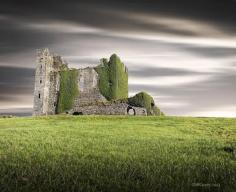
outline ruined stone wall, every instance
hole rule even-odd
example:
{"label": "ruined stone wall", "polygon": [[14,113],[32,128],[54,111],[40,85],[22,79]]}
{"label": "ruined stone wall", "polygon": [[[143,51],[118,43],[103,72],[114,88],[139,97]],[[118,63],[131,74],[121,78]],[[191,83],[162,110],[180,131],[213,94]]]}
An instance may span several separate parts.
{"label": "ruined stone wall", "polygon": [[70,112],[69,110],[69,114],[73,114],[90,115],[92,114],[97,115],[129,115],[146,116],[147,114],[147,112],[145,108],[135,107],[131,106],[126,103],[119,103],[115,102],[113,103],[103,103],[95,104],[80,106],[75,106]]}
{"label": "ruined stone wall", "polygon": [[59,71],[63,68],[67,68],[69,66],[63,60],[61,56],[53,56],[53,65],[51,69],[49,81],[49,88],[48,105],[47,114],[51,115],[56,114],[56,107],[57,107],[60,85],[60,75]]}
{"label": "ruined stone wall", "polygon": [[46,49],[38,51],[37,62],[36,70],[35,75],[35,80],[34,99],[34,103],[33,114],[36,115],[40,115],[45,114],[48,110],[48,105],[49,89],[49,85],[50,73],[52,69],[53,62],[53,58],[50,54],[48,49]]}
{"label": "ruined stone wall", "polygon": [[48,114],[52,115],[56,113],[56,109],[58,100],[58,96],[60,85],[60,76],[58,72],[54,71],[50,73],[50,80],[49,91],[48,108],[47,114]]}
{"label": "ruined stone wall", "polygon": [[[147,115],[147,111],[146,108],[139,107],[135,107],[123,101],[113,101],[108,102],[106,98],[101,94],[99,87],[99,76],[95,69],[90,67],[82,69],[78,69],[78,86],[79,94],[77,98],[70,100],[75,102],[71,110],[67,111],[70,114],[76,113],[80,114],[89,115],[93,114],[102,115]],[[49,53],[49,49],[43,49],[38,52],[37,63],[35,74],[34,104],[34,115],[51,115],[55,114],[57,110],[59,94],[60,90],[60,71],[63,70],[68,69],[67,65],[60,56],[55,56]],[[125,68],[126,72],[128,70]]]}
{"label": "ruined stone wall", "polygon": [[91,103],[103,101],[106,101],[105,97],[100,93],[98,86],[99,77],[97,73],[94,69],[95,68],[86,67],[88,68],[80,69],[79,70],[78,81],[79,91],[79,95],[76,99],[75,102],[75,106],[78,106]]}
{"label": "ruined stone wall", "polygon": [[35,79],[34,100],[33,115],[40,115],[55,114],[55,103],[57,100],[57,92],[59,89],[59,74],[60,66],[65,65],[62,60],[60,56],[54,56],[50,53],[48,49],[38,50],[37,60],[37,64],[35,74]]}
{"label": "ruined stone wall", "polygon": [[53,58],[53,70],[55,71],[59,71],[63,68],[68,68],[68,64],[64,61],[62,57],[57,55],[54,55]]}
{"label": "ruined stone wall", "polygon": [[131,106],[131,109],[128,111],[127,112],[128,115],[132,115],[133,113],[132,114],[132,109],[136,110],[135,111],[135,114],[133,115],[142,116],[147,116],[147,112],[146,108],[141,107],[137,107]]}

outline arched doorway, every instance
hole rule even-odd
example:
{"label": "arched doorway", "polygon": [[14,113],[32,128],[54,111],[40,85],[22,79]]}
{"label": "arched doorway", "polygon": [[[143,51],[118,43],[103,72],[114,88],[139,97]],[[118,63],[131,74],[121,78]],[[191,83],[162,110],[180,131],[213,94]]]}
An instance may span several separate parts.
{"label": "arched doorway", "polygon": [[136,113],[135,109],[130,106],[128,106],[127,109],[127,114],[133,116],[137,115],[136,114]]}

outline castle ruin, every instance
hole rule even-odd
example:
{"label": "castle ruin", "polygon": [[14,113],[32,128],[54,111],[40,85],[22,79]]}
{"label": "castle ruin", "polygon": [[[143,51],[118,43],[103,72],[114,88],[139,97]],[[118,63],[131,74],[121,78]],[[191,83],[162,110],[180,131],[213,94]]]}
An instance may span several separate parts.
{"label": "castle ruin", "polygon": [[61,56],[51,54],[48,49],[43,49],[38,51],[37,56],[37,62],[35,74],[34,104],[33,115],[51,115],[63,113],[77,115],[91,115],[89,114],[99,115],[161,115],[160,110],[156,107],[152,98],[147,94],[142,92],[131,98],[128,98],[128,69],[115,54],[111,56],[110,61],[106,59],[101,59],[101,63],[95,67],[89,67],[77,69],[68,68],[68,65]]}

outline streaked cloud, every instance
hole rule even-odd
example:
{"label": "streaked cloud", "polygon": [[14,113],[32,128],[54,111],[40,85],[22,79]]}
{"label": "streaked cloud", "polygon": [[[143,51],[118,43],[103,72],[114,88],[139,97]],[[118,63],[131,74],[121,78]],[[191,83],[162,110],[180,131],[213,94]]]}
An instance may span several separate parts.
{"label": "streaked cloud", "polygon": [[148,78],[150,77],[137,78],[131,76],[129,80],[129,84],[132,85],[149,85],[151,86],[155,85],[156,87],[165,86],[163,87],[168,87],[177,86],[186,85],[199,82],[205,82],[214,77],[210,75],[194,75],[176,76],[176,75],[174,76],[155,77]]}
{"label": "streaked cloud", "polygon": [[46,21],[48,22],[38,23],[27,23],[25,24],[28,28],[36,30],[40,30],[44,32],[50,32],[57,33],[55,32],[62,33],[70,33],[74,34],[79,33],[100,33],[103,31],[99,29],[87,26],[80,24],[67,22],[59,21],[50,21],[52,22]]}
{"label": "streaked cloud", "polygon": [[128,67],[130,76],[130,96],[140,91],[148,91],[155,97],[155,101],[168,115],[207,115],[233,116],[234,114],[236,93],[235,87],[236,77],[236,45],[235,28],[236,11],[235,2],[231,1],[224,2],[218,0],[194,1],[181,0],[177,4],[169,0],[151,1],[109,1],[104,0],[97,2],[90,0],[77,2],[73,0],[69,2],[58,0],[56,4],[52,0],[36,2],[10,0],[1,4],[0,13],[0,109],[9,108],[16,111],[15,107],[32,108],[33,79],[35,64],[36,49],[47,47],[54,52],[63,56],[72,67],[81,67],[97,65],[101,57],[108,57],[113,53],[117,53]]}

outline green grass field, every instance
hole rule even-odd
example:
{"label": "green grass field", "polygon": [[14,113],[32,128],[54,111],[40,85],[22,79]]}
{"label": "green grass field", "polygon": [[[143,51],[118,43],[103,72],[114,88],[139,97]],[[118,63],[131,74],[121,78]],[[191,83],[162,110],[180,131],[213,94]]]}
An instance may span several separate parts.
{"label": "green grass field", "polygon": [[40,191],[44,192],[49,191],[101,191],[105,192],[116,191],[176,191],[180,192],[185,191],[236,191],[236,119],[210,118],[154,117],[94,116],[50,116],[52,117],[18,118],[0,119],[0,191]]}

